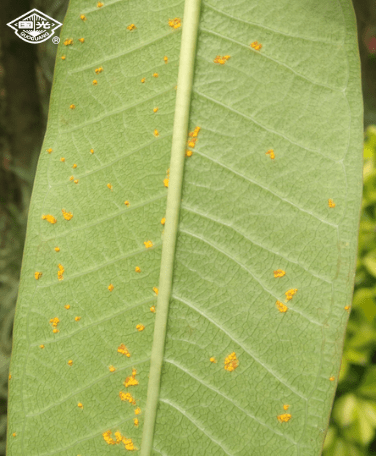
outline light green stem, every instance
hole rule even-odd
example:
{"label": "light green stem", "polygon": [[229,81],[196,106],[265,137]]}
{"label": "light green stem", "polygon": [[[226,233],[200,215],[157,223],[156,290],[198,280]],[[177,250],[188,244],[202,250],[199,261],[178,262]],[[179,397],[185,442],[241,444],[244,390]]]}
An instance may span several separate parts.
{"label": "light green stem", "polygon": [[201,0],[185,0],[180,57],[175,110],[170,167],[170,174],[163,244],[161,260],[161,264],[153,344],[152,348],[147,398],[140,456],[150,456],[152,449],[157,408],[159,395],[162,365],[163,361],[168,312],[172,284],[175,250],[179,218],[184,165],[189,117],[196,51],[196,45],[200,12]]}

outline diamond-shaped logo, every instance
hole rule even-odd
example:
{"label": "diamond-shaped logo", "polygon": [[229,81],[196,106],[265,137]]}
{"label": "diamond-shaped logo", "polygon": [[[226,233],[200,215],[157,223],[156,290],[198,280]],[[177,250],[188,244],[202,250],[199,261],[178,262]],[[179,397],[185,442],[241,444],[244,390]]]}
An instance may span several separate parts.
{"label": "diamond-shaped logo", "polygon": [[34,8],[28,12],[8,23],[8,26],[15,30],[15,34],[24,41],[33,44],[44,42],[54,35],[54,31],[63,24]]}

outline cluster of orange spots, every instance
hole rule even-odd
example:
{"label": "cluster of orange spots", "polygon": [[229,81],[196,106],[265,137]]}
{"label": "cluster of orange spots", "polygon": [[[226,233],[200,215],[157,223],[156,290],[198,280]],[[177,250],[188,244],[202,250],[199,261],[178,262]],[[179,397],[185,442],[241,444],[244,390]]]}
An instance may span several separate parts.
{"label": "cluster of orange spots", "polygon": [[42,276],[42,272],[35,272],[34,275],[35,279],[38,280],[40,280],[38,279]]}
{"label": "cluster of orange spots", "polygon": [[108,182],[107,186],[112,192],[113,188],[113,187],[110,182],[109,184]]}
{"label": "cluster of orange spots", "polygon": [[42,349],[46,348],[45,347],[44,344],[41,344],[39,347]]}
{"label": "cluster of orange spots", "polygon": [[[196,147],[195,146],[195,143],[197,139],[195,138],[190,138],[188,141],[188,146],[192,148]],[[190,133],[192,133],[191,131]]]}
{"label": "cluster of orange spots", "polygon": [[133,404],[134,406],[136,403],[136,402],[130,393],[125,393],[122,391],[119,392],[119,398],[120,396],[121,400],[125,402],[128,401],[128,402]]}
{"label": "cluster of orange spots", "polygon": [[156,295],[158,295],[159,291],[158,288],[154,287],[153,286],[153,290]]}
{"label": "cluster of orange spots", "polygon": [[291,289],[286,292],[285,291],[286,298],[287,300],[291,300],[294,295],[295,295],[298,290],[296,289]]}
{"label": "cluster of orange spots", "polygon": [[93,85],[97,85],[98,83],[98,81],[97,80],[93,80],[92,83]]}
{"label": "cluster of orange spots", "polygon": [[72,168],[75,169],[77,168],[77,164],[73,164]]}
{"label": "cluster of orange spots", "polygon": [[108,287],[108,289],[111,293],[114,289],[114,288],[113,284],[110,284]]}
{"label": "cluster of orange spots", "polygon": [[283,313],[287,311],[288,309],[288,307],[281,302],[277,300],[276,302],[276,306],[281,313]]}
{"label": "cluster of orange spots", "polygon": [[253,49],[258,50],[260,50],[262,48],[262,44],[260,43],[257,42],[259,41],[255,41],[250,44],[250,45]]}
{"label": "cluster of orange spots", "polygon": [[97,6],[99,8],[100,8],[104,5],[103,2],[98,1]]}
{"label": "cluster of orange spots", "polygon": [[169,174],[170,170],[169,168],[166,172],[167,177],[163,180],[163,183],[166,188],[168,188],[169,184],[169,180],[170,176]]}
{"label": "cluster of orange spots", "polygon": [[197,138],[198,134],[201,129],[202,128],[198,126],[196,127],[195,127],[194,131],[190,132],[189,135],[189,136],[193,138]]}
{"label": "cluster of orange spots", "polygon": [[334,208],[335,206],[335,202],[334,204],[333,199],[329,199],[328,202],[328,204],[330,208]]}
{"label": "cluster of orange spots", "polygon": [[145,326],[141,324],[137,324],[136,327],[136,329],[140,332],[144,330],[145,328]]}
{"label": "cluster of orange spots", "polygon": [[274,159],[275,157],[274,150],[272,149],[270,149],[265,153],[266,155],[269,154],[271,159]]}
{"label": "cluster of orange spots", "polygon": [[68,212],[64,209],[62,209],[62,212],[64,219],[68,221],[72,219],[73,218],[73,214],[70,212]]}
{"label": "cluster of orange spots", "polygon": [[224,369],[230,372],[231,372],[238,367],[239,363],[239,362],[236,356],[235,352],[233,352],[225,358],[224,365]]}
{"label": "cluster of orange spots", "polygon": [[141,80],[141,83],[145,83],[146,78],[144,76]]}
{"label": "cluster of orange spots", "polygon": [[127,26],[127,29],[131,31],[137,28],[135,25],[136,24],[131,23],[133,24],[129,24],[131,25]]}
{"label": "cluster of orange spots", "polygon": [[177,18],[171,19],[169,19],[168,25],[173,28],[176,29],[180,27],[181,25],[181,19],[176,17]]}
{"label": "cluster of orange spots", "polygon": [[138,266],[135,267],[135,272],[140,273],[141,271],[140,267]]}
{"label": "cluster of orange spots", "polygon": [[73,43],[73,39],[69,38],[68,38],[64,40],[64,44],[65,46],[72,45]]}
{"label": "cluster of orange spots", "polygon": [[124,445],[126,450],[130,451],[137,450],[132,441],[133,440],[129,438],[129,439],[124,436],[118,431],[117,430],[114,434],[116,440],[115,440],[111,437],[112,431],[109,430],[105,432],[102,435],[107,444],[111,445],[115,445],[121,443],[125,444]]}
{"label": "cluster of orange spots", "polygon": [[72,181],[74,180],[74,176],[72,176],[74,175],[70,176],[69,180],[70,178],[70,181]]}
{"label": "cluster of orange spots", "polygon": [[128,207],[130,204],[128,200],[127,200],[123,203]]}
{"label": "cluster of orange spots", "polygon": [[10,380],[12,376],[11,375],[10,373],[8,379]]}
{"label": "cluster of orange spots", "polygon": [[50,321],[49,321],[52,325],[54,329],[53,328],[53,333],[55,333],[59,332],[59,329],[57,329],[57,326],[60,321],[58,317],[53,317],[55,318],[50,319]]}
{"label": "cluster of orange spots", "polygon": [[282,423],[284,422],[288,422],[291,418],[291,414],[287,413],[282,414],[277,416],[278,421]]}
{"label": "cluster of orange spots", "polygon": [[166,65],[168,62],[168,57],[166,56],[165,55],[163,59],[165,63]]}
{"label": "cluster of orange spots", "polygon": [[75,321],[78,321],[82,318],[80,316],[76,316],[75,319]]}
{"label": "cluster of orange spots", "polygon": [[158,78],[159,74],[155,72],[154,74],[153,72],[153,77]]}
{"label": "cluster of orange spots", "polygon": [[93,154],[94,154],[94,149],[90,149],[90,153]]}
{"label": "cluster of orange spots", "polygon": [[158,107],[155,107],[153,110],[154,114],[155,113],[158,111]]}
{"label": "cluster of orange spots", "polygon": [[73,104],[72,103],[69,107],[71,108],[69,109],[73,109],[71,110],[75,109],[76,106]]}
{"label": "cluster of orange spots", "polygon": [[53,150],[52,148],[48,148],[48,149],[45,150],[50,154]]}
{"label": "cluster of orange spots", "polygon": [[62,57],[61,55],[61,60],[65,60],[66,58],[66,57],[64,54]]}
{"label": "cluster of orange spots", "polygon": [[283,405],[283,409],[286,411],[287,409],[288,411],[289,405],[285,404],[287,405]]}
{"label": "cluster of orange spots", "polygon": [[16,437],[17,434],[15,432],[11,435],[14,437]]}
{"label": "cluster of orange spots", "polygon": [[109,430],[105,432],[102,435],[107,444],[113,445],[121,442],[122,438],[120,432],[115,432],[115,435],[116,441],[111,437],[112,431]]}
{"label": "cluster of orange spots", "polygon": [[159,132],[156,128],[153,133],[154,133],[154,136],[158,137],[159,136]]}
{"label": "cluster of orange spots", "polygon": [[154,305],[150,307],[150,312],[155,313],[155,305]]}
{"label": "cluster of orange spots", "polygon": [[65,158],[63,157],[61,157],[60,160],[61,162],[65,162]]}
{"label": "cluster of orange spots", "polygon": [[78,40],[79,42],[84,43],[85,41],[85,39],[83,38],[79,38]]}
{"label": "cluster of orange spots", "polygon": [[211,363],[217,363],[216,359],[214,358],[216,357],[211,357],[210,360]]}
{"label": "cluster of orange spots", "polygon": [[151,248],[153,245],[152,241],[149,240],[144,242],[145,248]]}
{"label": "cluster of orange spots", "polygon": [[79,180],[77,179],[75,179],[74,182],[76,184],[78,184]]}
{"label": "cluster of orange spots", "polygon": [[99,67],[95,69],[95,73],[98,74],[102,72],[103,72],[103,67]]}
{"label": "cluster of orange spots", "polygon": [[83,13],[82,15],[81,13],[80,18],[82,21],[86,21],[87,18],[86,17]]}
{"label": "cluster of orange spots", "polygon": [[109,366],[109,371],[112,373],[116,371],[116,368],[112,365]]}
{"label": "cluster of orange spots", "polygon": [[63,307],[68,310],[70,309],[70,305],[68,304],[67,304]]}
{"label": "cluster of orange spots", "polygon": [[330,381],[334,381],[335,379],[334,375],[333,377],[332,375],[329,379]]}
{"label": "cluster of orange spots", "polygon": [[134,411],[135,414],[138,415],[142,412],[141,411],[140,407],[137,407]]}
{"label": "cluster of orange spots", "polygon": [[273,270],[274,278],[279,278],[283,277],[286,273],[285,271],[281,269],[278,269],[274,271]]}
{"label": "cluster of orange spots", "polygon": [[139,423],[139,422],[138,418],[134,418],[133,421],[135,426],[138,427]]}
{"label": "cluster of orange spots", "polygon": [[164,225],[165,225],[166,219],[164,216],[161,220],[161,224]]}
{"label": "cluster of orange spots", "polygon": [[[197,126],[193,131],[189,132],[188,136],[189,136],[187,143],[188,147],[193,148],[195,147],[195,144],[198,138],[198,134],[201,128]],[[186,150],[186,156],[188,157],[192,156],[192,154],[193,152],[189,150]]]}
{"label": "cluster of orange spots", "polygon": [[70,366],[74,365],[73,364],[73,360],[70,360],[66,363]]}
{"label": "cluster of orange spots", "polygon": [[231,58],[231,56],[230,55],[226,55],[222,57],[219,55],[217,55],[213,61],[215,62],[213,63],[218,63],[222,65],[226,63],[227,60]]}
{"label": "cluster of orange spots", "polygon": [[135,386],[139,384],[138,380],[135,377],[137,373],[136,369],[132,368],[132,375],[126,378],[124,382],[123,383],[126,388],[127,388],[130,386]]}
{"label": "cluster of orange spots", "polygon": [[117,352],[118,352],[127,356],[128,357],[130,357],[131,356],[128,350],[124,344],[123,343],[118,347]]}
{"label": "cluster of orange spots", "polygon": [[54,224],[57,222],[57,219],[53,216],[49,214],[47,215],[42,215],[42,219],[45,220],[47,220],[49,223]]}
{"label": "cluster of orange spots", "polygon": [[83,409],[83,405],[80,401],[77,405],[79,408]]}
{"label": "cluster of orange spots", "polygon": [[349,311],[350,307],[351,306],[347,305],[343,308],[347,311]]}
{"label": "cluster of orange spots", "polygon": [[64,277],[63,276],[64,271],[65,271],[64,267],[60,264],[58,264],[58,267],[59,271],[57,272],[58,278],[59,280],[63,280]]}

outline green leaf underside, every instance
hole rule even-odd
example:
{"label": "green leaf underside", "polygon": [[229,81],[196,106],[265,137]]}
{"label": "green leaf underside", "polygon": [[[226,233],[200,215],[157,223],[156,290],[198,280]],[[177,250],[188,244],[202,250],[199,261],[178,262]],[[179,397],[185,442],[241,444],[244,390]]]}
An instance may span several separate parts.
{"label": "green leaf underside", "polygon": [[[351,304],[361,193],[363,119],[355,20],[350,0],[248,1],[201,0],[185,2],[120,0],[97,5],[96,1],[72,0],[63,27],[57,57],[47,130],[32,196],[15,322],[9,400],[7,455],[12,456],[59,455],[119,455],[128,452],[123,442],[109,446],[102,433],[118,431],[133,442],[136,454],[172,456],[248,455],[317,456],[321,451],[336,385],[348,312],[343,308]],[[184,157],[188,131],[201,127],[191,157]],[[235,351],[239,364],[232,372],[224,369],[224,359]],[[139,385],[124,387],[125,378],[131,376],[134,367]],[[172,29],[167,21],[176,17],[182,19],[182,27]],[[120,400],[119,391],[131,393],[135,403]],[[59,317],[58,333],[53,333],[50,318]],[[116,351],[123,342],[132,356],[128,357]],[[58,219],[54,225],[40,217],[49,213]],[[213,62],[217,55],[231,57],[223,64]],[[283,314],[276,306],[277,299],[289,307]],[[284,295],[290,288],[298,290],[290,301]],[[278,415],[291,413],[290,421],[279,422]],[[285,270],[287,275],[275,279],[273,270]],[[73,213],[72,220],[64,220],[62,209]],[[58,279],[58,263],[64,266],[63,280]],[[171,178],[167,189],[163,183],[169,167]],[[256,40],[263,45],[259,51],[249,46]],[[144,242],[151,240],[154,246],[146,249]],[[273,148],[275,159],[265,153]],[[71,37],[73,45],[63,45]]]}

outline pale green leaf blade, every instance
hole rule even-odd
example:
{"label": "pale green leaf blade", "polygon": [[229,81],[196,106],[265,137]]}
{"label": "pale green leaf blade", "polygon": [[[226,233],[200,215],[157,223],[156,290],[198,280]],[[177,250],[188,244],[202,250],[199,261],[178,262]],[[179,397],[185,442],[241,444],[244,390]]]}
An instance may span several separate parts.
{"label": "pale green leaf blade", "polygon": [[[352,297],[361,193],[362,151],[362,104],[354,11],[350,1],[233,2],[188,0],[184,3],[120,1],[100,3],[72,0],[61,36],[63,42],[58,51],[48,125],[32,197],[15,324],[11,368],[8,455],[61,454],[123,454],[134,447],[143,455],[319,455],[328,423],[341,358],[344,333]],[[56,224],[41,219],[42,214],[56,216]],[[65,220],[61,209],[74,213],[72,220]],[[131,357],[117,351],[124,342]],[[184,158],[187,140],[192,156]],[[281,277],[273,277],[278,268],[287,273]],[[134,377],[140,384],[124,386]],[[60,318],[54,334],[54,317]],[[198,126],[197,136],[187,137]],[[33,274],[44,273],[36,282]],[[165,229],[160,220],[166,215]]]}

